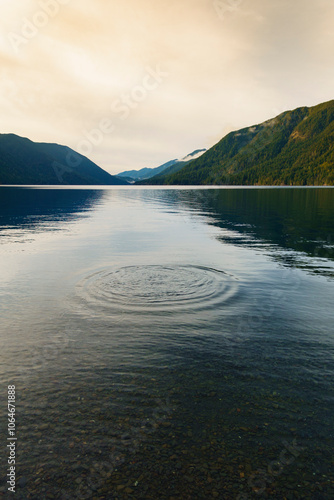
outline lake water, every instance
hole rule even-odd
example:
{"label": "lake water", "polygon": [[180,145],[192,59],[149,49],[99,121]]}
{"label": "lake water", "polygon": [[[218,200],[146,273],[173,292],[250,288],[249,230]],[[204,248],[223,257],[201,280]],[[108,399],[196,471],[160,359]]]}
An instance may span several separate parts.
{"label": "lake water", "polygon": [[333,448],[334,260],[334,190],[330,188],[274,188],[186,189],[116,188],[58,189],[1,187],[0,196],[1,336],[1,419],[2,439],[0,495],[7,497],[7,385],[16,385],[17,466],[16,499],[128,498],[143,499],[330,499],[334,498]]}

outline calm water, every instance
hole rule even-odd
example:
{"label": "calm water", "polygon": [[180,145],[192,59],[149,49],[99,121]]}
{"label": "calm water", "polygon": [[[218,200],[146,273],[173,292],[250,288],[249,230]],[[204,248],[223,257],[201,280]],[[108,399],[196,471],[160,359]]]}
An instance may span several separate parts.
{"label": "calm water", "polygon": [[17,498],[102,499],[204,499],[213,498],[245,500],[254,498],[295,499],[334,499],[333,445],[334,263],[334,189],[137,189],[133,187],[112,189],[44,189],[0,188],[1,344],[1,399],[0,416],[2,441],[0,489],[6,499],[7,423],[6,394],[8,384],[15,384],[17,395]]}

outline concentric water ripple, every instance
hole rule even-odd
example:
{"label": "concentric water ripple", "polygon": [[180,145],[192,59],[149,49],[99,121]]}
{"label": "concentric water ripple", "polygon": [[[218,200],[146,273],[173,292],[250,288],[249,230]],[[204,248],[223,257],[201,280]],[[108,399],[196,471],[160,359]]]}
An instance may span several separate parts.
{"label": "concentric water ripple", "polygon": [[94,273],[83,279],[77,286],[77,292],[81,307],[106,314],[126,313],[139,315],[146,314],[183,314],[219,308],[224,306],[238,292],[238,285],[236,279],[224,272],[212,268],[189,265],[164,266],[160,265],[144,265],[140,266],[128,266],[115,269],[105,269]]}

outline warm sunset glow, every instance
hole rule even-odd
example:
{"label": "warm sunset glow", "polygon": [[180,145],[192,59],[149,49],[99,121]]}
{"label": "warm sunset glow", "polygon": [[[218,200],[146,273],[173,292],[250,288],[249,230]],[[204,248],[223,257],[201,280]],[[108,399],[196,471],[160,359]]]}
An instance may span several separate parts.
{"label": "warm sunset glow", "polygon": [[[209,147],[231,130],[261,122],[285,110],[318,103],[333,99],[334,68],[331,62],[334,46],[333,30],[334,6],[330,0],[315,1],[257,0],[232,1],[228,0],[172,0],[168,2],[145,0],[130,0],[126,2],[99,0],[23,0],[1,3],[0,78],[1,133],[15,133],[36,141],[61,143],[78,150],[83,141],[89,140],[92,146],[87,156],[112,174],[128,169],[157,166],[173,158],[181,157],[198,148]],[[103,141],[95,141],[91,132],[97,129],[108,119],[113,125],[108,133],[103,132]]]}

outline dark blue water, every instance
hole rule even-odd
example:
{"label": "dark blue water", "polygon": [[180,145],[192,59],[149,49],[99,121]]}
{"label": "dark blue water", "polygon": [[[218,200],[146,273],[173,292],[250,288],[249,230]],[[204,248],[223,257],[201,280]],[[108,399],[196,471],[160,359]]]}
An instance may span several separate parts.
{"label": "dark blue water", "polygon": [[298,498],[334,499],[333,449],[334,257],[334,190],[305,188],[197,189],[139,189],[128,187],[113,189],[58,189],[4,188],[0,189],[1,321],[1,428],[3,434],[0,495],[8,496],[6,483],[7,385],[16,385],[17,465],[17,498],[206,499]]}

